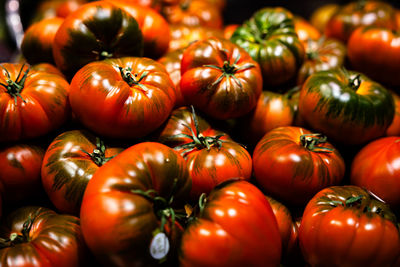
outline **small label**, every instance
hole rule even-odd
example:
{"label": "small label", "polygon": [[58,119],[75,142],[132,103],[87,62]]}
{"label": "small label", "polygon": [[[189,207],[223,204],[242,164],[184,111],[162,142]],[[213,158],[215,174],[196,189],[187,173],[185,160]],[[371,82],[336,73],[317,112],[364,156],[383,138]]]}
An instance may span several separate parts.
{"label": "small label", "polygon": [[150,245],[150,253],[153,258],[159,260],[163,259],[163,258],[168,254],[170,246],[168,238],[163,232],[158,232],[153,238]]}

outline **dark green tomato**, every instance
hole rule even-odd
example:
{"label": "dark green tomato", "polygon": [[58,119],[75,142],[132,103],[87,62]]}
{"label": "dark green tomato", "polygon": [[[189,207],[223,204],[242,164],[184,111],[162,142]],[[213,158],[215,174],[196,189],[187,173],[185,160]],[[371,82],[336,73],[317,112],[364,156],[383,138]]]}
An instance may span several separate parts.
{"label": "dark green tomato", "polygon": [[[170,244],[170,249],[166,256],[166,266],[177,266],[172,263],[182,228],[178,223],[180,213],[176,209],[183,208],[183,203],[188,197],[191,185],[185,160],[172,149],[159,143],[144,142],[126,149],[99,169],[90,180],[84,195],[81,208],[81,222],[83,234],[86,242],[93,253],[104,266],[160,266],[159,261],[151,256],[150,248],[154,234],[161,230],[168,237]],[[187,216],[184,212],[183,217]]]}
{"label": "dark green tomato", "polygon": [[143,38],[137,22],[131,15],[119,8],[105,1],[98,1],[83,5],[77,10],[69,15],[61,25],[56,34],[53,45],[53,55],[57,66],[70,80],[77,71],[88,63],[108,58],[117,58],[127,56],[141,56],[143,51]]}
{"label": "dark green tomato", "polygon": [[389,92],[383,87],[360,73],[349,71],[342,69],[327,71],[321,71],[310,76],[303,85],[300,95],[299,104],[299,111],[301,116],[311,128],[326,135],[332,140],[348,144],[361,144],[383,135],[393,119],[394,115],[394,103],[393,98]]}
{"label": "dark green tomato", "polygon": [[357,186],[333,186],[318,192],[307,205],[303,214],[299,231],[299,242],[305,259],[309,266],[323,266],[336,267],[343,266],[366,267],[384,266],[388,267],[399,266],[394,264],[399,255],[400,245],[400,237],[395,215],[387,205],[377,199],[367,191]]}
{"label": "dark green tomato", "polygon": [[303,61],[304,55],[304,48],[297,35],[294,27],[293,16],[290,12],[283,8],[264,8],[258,11],[246,22],[242,26],[238,27],[231,37],[231,41],[237,44],[246,50],[254,60],[260,64],[262,71],[264,84],[269,85],[278,85],[286,82],[296,76],[297,72]]}
{"label": "dark green tomato", "polygon": [[122,151],[122,148],[106,148],[102,141],[87,131],[73,130],[61,134],[55,138],[48,148],[43,159],[42,170],[42,184],[50,199],[57,209],[63,212],[79,215],[82,198],[87,185],[93,175],[102,165]]}
{"label": "dark green tomato", "polygon": [[41,267],[58,266],[56,267],[87,266],[86,260],[88,252],[82,235],[79,218],[68,215],[60,215],[46,208],[29,206],[17,209],[8,216],[2,223],[0,233],[0,266],[8,267],[20,266]]}

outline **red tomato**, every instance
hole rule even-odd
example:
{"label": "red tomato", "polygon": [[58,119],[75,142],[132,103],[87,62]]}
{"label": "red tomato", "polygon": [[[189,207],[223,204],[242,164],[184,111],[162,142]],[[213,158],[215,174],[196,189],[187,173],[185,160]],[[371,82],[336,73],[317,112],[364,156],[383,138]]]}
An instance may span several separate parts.
{"label": "red tomato", "polygon": [[13,266],[45,267],[56,266],[60,267],[83,266],[89,266],[86,260],[88,257],[88,252],[82,235],[79,218],[68,215],[60,215],[49,209],[40,207],[22,207],[12,212],[3,222],[1,226],[0,257],[0,266]]}
{"label": "red tomato", "polygon": [[49,146],[44,156],[41,172],[41,180],[44,188],[51,201],[58,210],[64,213],[79,215],[82,198],[87,185],[95,172],[112,158],[122,151],[122,148],[108,147],[98,138],[86,131],[78,130],[71,130],[63,133],[56,137]]}
{"label": "red tomato", "polygon": [[395,208],[400,207],[400,197],[399,193],[400,187],[400,137],[396,137],[383,137],[372,142],[363,147],[357,154],[352,162],[351,171],[351,183],[371,191],[388,204]]}
{"label": "red tomato", "polygon": [[398,74],[400,67],[400,34],[397,32],[389,28],[381,28],[374,26],[368,27],[361,27],[355,30],[351,35],[347,45],[348,49],[347,53],[350,63],[354,69],[363,73],[369,77],[379,82],[393,86],[400,86],[400,78]]}
{"label": "red tomato", "polygon": [[264,136],[257,145],[253,153],[253,169],[255,178],[265,192],[287,203],[298,205],[304,205],[315,193],[328,186],[337,184],[343,179],[345,168],[344,160],[339,153],[330,143],[326,142],[326,137],[319,134],[314,134],[304,128],[287,126],[273,129]]}
{"label": "red tomato", "polygon": [[374,267],[378,266],[387,267],[392,266],[400,253],[400,237],[399,230],[396,224],[396,217],[385,204],[375,199],[364,190],[355,186],[333,186],[325,189],[316,194],[306,207],[304,211],[299,231],[299,241],[305,259],[310,266],[332,266]]}
{"label": "red tomato", "polygon": [[241,24],[229,24],[231,25],[226,25],[224,28],[224,33],[223,31],[224,37],[225,39],[230,40],[231,37],[235,31],[240,25]]}
{"label": "red tomato", "polygon": [[9,145],[0,149],[0,182],[2,185],[2,196],[5,202],[8,203],[19,202],[33,196],[38,195],[38,191],[42,189],[40,172],[44,154],[44,150],[42,148],[35,145],[21,144],[16,144],[14,145]]}
{"label": "red tomato", "polygon": [[123,9],[133,16],[137,20],[138,24],[143,36],[144,48],[143,56],[152,58],[157,59],[163,55],[168,50],[171,37],[170,31],[170,27],[167,21],[157,12],[151,8],[138,5],[134,3],[122,2],[119,0],[106,0]]}
{"label": "red tomato", "polygon": [[265,266],[279,266],[281,254],[281,238],[274,214],[266,198],[258,188],[245,181],[236,181],[222,184],[207,197],[204,205],[201,205],[199,216],[186,228],[182,238],[180,252],[180,266],[196,267],[205,266],[214,267]]}
{"label": "red tomato", "polygon": [[70,101],[72,109],[79,120],[88,128],[100,135],[122,138],[135,138],[145,136],[161,125],[169,116],[175,103],[175,87],[163,65],[149,58],[129,58],[109,59],[91,63],[82,68],[73,78],[70,89]]}
{"label": "red tomato", "polygon": [[41,136],[51,131],[56,129],[65,122],[70,113],[68,101],[69,85],[67,81],[61,76],[49,73],[39,71],[31,70],[26,66],[20,64],[2,63],[0,71],[0,142],[15,140],[27,139]]}
{"label": "red tomato", "polygon": [[294,22],[295,31],[300,41],[304,44],[306,44],[310,39],[313,40],[318,40],[321,36],[321,34],[317,28],[316,28],[303,18],[298,16],[295,16],[293,20]]}
{"label": "red tomato", "polygon": [[181,64],[181,72],[182,76],[180,84],[181,91],[187,104],[191,104],[211,117],[218,119],[225,119],[236,118],[244,115],[250,111],[255,107],[262,90],[262,77],[261,70],[258,63],[252,59],[245,50],[225,39],[210,38],[206,40],[195,42],[187,48],[184,52]]}
{"label": "red tomato", "polygon": [[[160,260],[153,257],[151,249],[153,237],[158,233],[162,233],[169,241],[169,251],[163,255],[167,259],[166,266],[177,266],[174,262],[179,235],[182,230],[175,218],[179,218],[178,213],[173,212],[174,208],[183,208],[183,203],[188,197],[191,184],[185,160],[172,149],[159,143],[144,142],[126,149],[100,168],[97,171],[89,182],[84,195],[80,212],[82,230],[86,243],[102,265],[107,266],[158,266]],[[160,240],[166,242],[165,238]]]}
{"label": "red tomato", "polygon": [[42,20],[29,26],[24,35],[21,46],[21,51],[24,57],[29,64],[36,64],[45,62],[54,64],[52,49],[52,45],[57,31],[64,20],[64,19],[56,17]]}
{"label": "red tomato", "polygon": [[400,136],[400,96],[398,95],[392,91],[390,91],[392,95],[394,101],[395,107],[395,112],[393,120],[389,127],[387,128],[386,132],[386,136]]}
{"label": "red tomato", "polygon": [[244,147],[234,141],[226,134],[213,128],[203,119],[195,115],[188,107],[183,107],[174,111],[161,132],[159,139],[161,142],[171,147],[183,155],[186,160],[190,175],[192,179],[191,199],[197,199],[203,193],[209,193],[215,186],[224,181],[234,178],[239,178],[249,180],[252,172],[252,160],[250,155]]}

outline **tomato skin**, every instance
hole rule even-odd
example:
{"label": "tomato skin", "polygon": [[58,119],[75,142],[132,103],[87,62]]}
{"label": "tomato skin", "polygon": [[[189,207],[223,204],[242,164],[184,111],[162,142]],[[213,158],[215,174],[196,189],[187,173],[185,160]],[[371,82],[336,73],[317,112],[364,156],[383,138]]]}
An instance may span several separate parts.
{"label": "tomato skin", "polygon": [[0,149],[0,182],[2,185],[2,196],[5,202],[8,203],[19,202],[37,194],[37,192],[41,190],[41,183],[40,172],[44,154],[44,150],[40,147],[35,145],[23,144],[18,144],[8,145]]}
{"label": "tomato skin", "polygon": [[[399,254],[400,244],[400,234],[395,222],[396,218],[390,209],[383,203],[376,200],[364,190],[355,186],[333,186],[325,189],[316,194],[306,207],[304,211],[299,231],[299,241],[304,257],[310,266],[378,266],[392,266]],[[351,198],[362,198],[350,204]]]}
{"label": "tomato skin", "polygon": [[321,32],[324,32],[327,23],[333,14],[335,14],[337,10],[341,7],[337,4],[332,3],[330,4],[325,4],[315,9],[312,13],[310,17],[310,23],[315,27]]}
{"label": "tomato skin", "polygon": [[188,26],[203,26],[217,29],[221,29],[223,25],[222,11],[217,6],[209,4],[207,1],[199,0],[179,0],[178,3],[170,5],[164,7],[161,12],[166,19],[170,24],[182,24]]}
{"label": "tomato skin", "polygon": [[179,86],[181,78],[181,60],[183,55],[184,49],[185,48],[181,48],[179,49],[167,52],[164,56],[159,59],[158,58],[158,62],[164,65],[170,77],[176,88],[176,99],[175,108],[177,108],[185,105],[185,102]]}
{"label": "tomato skin", "polygon": [[60,215],[49,209],[41,207],[28,206],[20,208],[11,213],[4,221],[1,226],[1,239],[8,239],[13,232],[22,236],[23,224],[31,219],[33,220],[32,226],[28,232],[29,238],[21,243],[12,245],[7,245],[0,250],[0,266],[14,266],[44,267],[57,266],[63,267],[78,266],[88,266],[86,261],[88,252],[82,235],[79,218],[74,216],[66,215]]}
{"label": "tomato skin", "polygon": [[44,19],[52,18],[56,17],[63,18],[67,17],[69,14],[76,10],[82,5],[88,1],[82,0],[45,0],[40,2],[36,10],[32,20],[32,23],[38,22]]}
{"label": "tomato skin", "polygon": [[230,40],[230,38],[231,38],[233,34],[240,25],[241,24],[229,24],[224,27],[223,34],[225,39]]}
{"label": "tomato skin", "polygon": [[171,34],[171,40],[169,46],[169,51],[174,51],[180,49],[184,49],[188,47],[192,43],[196,41],[205,40],[212,37],[223,38],[223,34],[221,30],[213,28],[202,26],[190,26],[179,24],[170,24]]}
{"label": "tomato skin", "polygon": [[300,140],[302,135],[312,133],[304,128],[287,126],[273,129],[262,138],[257,145],[253,153],[253,169],[255,178],[265,192],[278,199],[286,203],[297,205],[304,205],[320,190],[328,186],[338,184],[342,179],[344,175],[345,167],[344,161],[339,152],[330,144],[326,142],[316,146],[317,149],[323,147],[332,150],[319,152],[305,146]]}
{"label": "tomato skin", "polygon": [[[160,197],[167,198],[173,194],[175,204],[180,208],[180,203],[186,200],[190,190],[191,182],[185,160],[172,149],[159,143],[144,142],[126,149],[100,168],[90,180],[84,195],[80,212],[82,230],[86,243],[103,266],[158,266],[159,262],[150,256],[149,247],[153,231],[160,228],[160,219],[156,213],[153,203],[141,195],[131,191],[139,189],[145,191],[153,188]],[[177,227],[165,232],[170,242],[170,251],[169,256],[174,253],[178,241],[177,236],[182,229]]]}
{"label": "tomato skin", "polygon": [[354,69],[363,73],[375,80],[382,83],[393,86],[400,86],[400,78],[398,74],[398,71],[400,67],[400,34],[388,28],[379,28],[375,26],[368,27],[361,27],[355,30],[351,35],[347,45],[348,49],[348,57],[351,64]]}
{"label": "tomato skin", "polygon": [[[21,97],[9,93],[5,86],[0,86],[0,143],[4,142],[35,138],[46,134],[62,125],[70,115],[70,108],[68,103],[69,85],[67,81],[61,76],[32,69],[28,72],[22,89],[20,92]],[[5,68],[0,70],[0,84],[7,84],[7,80],[16,81],[18,75],[23,67],[19,81],[28,67],[21,64],[4,63],[0,64]],[[5,69],[9,74],[11,79],[7,78]]]}
{"label": "tomato skin", "polygon": [[394,103],[391,94],[382,86],[359,73],[340,69],[326,71],[321,71],[310,76],[304,83],[300,93],[299,106],[299,111],[301,116],[311,128],[326,135],[331,139],[341,143],[354,145],[364,143],[383,135],[393,119],[394,113]]}
{"label": "tomato skin", "polygon": [[238,128],[246,142],[256,145],[265,134],[274,128],[293,125],[296,111],[293,105],[290,92],[283,94],[263,90],[258,100],[255,108],[248,115],[243,117],[240,121]]}
{"label": "tomato skin", "polygon": [[358,186],[366,189],[372,192],[387,203],[393,208],[400,207],[400,197],[398,193],[400,188],[400,180],[398,179],[400,174],[400,169],[397,163],[400,158],[400,137],[393,136],[391,137],[383,137],[373,141],[362,148],[357,154],[352,162],[351,171],[351,183]]}
{"label": "tomato skin", "polygon": [[133,16],[138,23],[138,24],[143,36],[144,48],[143,57],[149,57],[153,59],[157,59],[163,55],[168,50],[171,37],[170,31],[170,27],[167,21],[156,11],[151,8],[138,5],[138,4],[121,2],[120,0],[106,0],[123,9]]}
{"label": "tomato skin", "polygon": [[294,16],[294,23],[295,31],[298,36],[299,39],[303,44],[307,44],[308,40],[317,40],[321,38],[321,34],[317,28],[316,28],[312,25],[305,19],[299,16]]}
{"label": "tomato skin", "polygon": [[306,57],[297,75],[297,84],[302,85],[309,76],[316,72],[320,71],[333,69],[342,67],[344,64],[347,52],[346,47],[342,42],[335,39],[322,37],[317,40],[308,40],[305,44]]}
{"label": "tomato skin", "polygon": [[[174,111],[161,132],[159,139],[162,143],[175,148],[175,150],[183,155],[187,163],[188,169],[192,180],[191,199],[197,200],[202,193],[209,193],[216,186],[220,183],[233,178],[238,178],[246,180],[250,179],[252,172],[252,160],[250,155],[244,147],[234,141],[226,134],[211,127],[202,117],[196,116],[198,123],[198,130],[196,128],[192,113],[188,107],[183,107]],[[185,147],[177,147],[187,145],[195,140],[191,138],[184,138],[180,137],[182,134],[192,136],[192,131],[197,134],[197,137],[215,138],[218,136],[223,135],[218,139],[217,143],[210,142],[209,148],[204,144],[198,144],[192,150]]]}
{"label": "tomato skin", "polygon": [[[99,135],[121,138],[132,138],[143,137],[156,129],[167,119],[175,103],[175,87],[163,65],[149,58],[129,58],[109,59],[91,63],[82,68],[74,77],[71,83],[69,100],[73,111],[84,125]],[[121,75],[120,67],[127,71],[131,69],[130,79],[137,80],[131,84]]]}
{"label": "tomato skin", "polygon": [[137,22],[130,14],[118,7],[106,1],[97,1],[80,6],[80,8],[69,15],[60,26],[55,36],[53,46],[53,56],[57,66],[70,80],[78,70],[88,63],[112,57],[117,58],[127,56],[141,56],[143,52],[143,38]]}
{"label": "tomato skin", "polygon": [[354,1],[340,7],[334,15],[329,20],[326,25],[324,32],[326,36],[338,39],[346,44],[352,32],[360,26],[370,26],[386,27],[392,30],[396,30],[397,27],[394,8],[388,3],[380,1]]}
{"label": "tomato skin", "polygon": [[395,112],[393,120],[389,127],[387,128],[385,136],[400,136],[400,96],[395,93],[392,91],[390,91],[392,95],[394,101],[395,107]]}
{"label": "tomato skin", "polygon": [[47,63],[38,63],[40,64],[36,64],[30,67],[32,68],[30,69],[43,72],[47,72],[49,74],[54,74],[58,75],[62,77],[64,77],[60,70],[55,67],[54,65]]}
{"label": "tomato skin", "polygon": [[180,85],[181,91],[187,104],[192,104],[200,110],[214,118],[219,119],[227,119],[240,117],[252,110],[255,106],[258,98],[262,90],[262,79],[260,67],[250,56],[245,50],[225,39],[210,38],[206,40],[195,42],[187,48],[184,52],[181,63],[181,73],[182,75]]}
{"label": "tomato skin", "polygon": [[279,8],[264,8],[258,11],[245,23],[236,29],[231,38],[231,41],[242,47],[250,54],[253,59],[259,63],[262,71],[264,84],[276,86],[287,82],[295,76],[303,61],[304,55],[304,48],[295,31],[293,19],[293,14],[286,9],[278,7]]}
{"label": "tomato skin", "polygon": [[[84,130],[71,130],[63,133],[56,137],[49,146],[44,156],[41,172],[41,178],[43,186],[47,194],[54,205],[60,212],[79,215],[79,212],[84,191],[89,181],[97,170],[109,159],[115,156],[123,149],[114,147],[105,149],[104,154],[98,157],[100,161],[97,164],[95,160],[94,149],[101,150],[96,145],[96,137],[92,134]],[[88,155],[87,153],[94,155]]]}
{"label": "tomato skin", "polygon": [[54,61],[52,51],[52,46],[55,35],[58,29],[64,20],[64,19],[56,17],[42,20],[29,26],[29,28],[25,31],[23,39],[21,45],[21,51],[23,55],[29,64],[35,64],[47,62],[48,63],[54,64]]}
{"label": "tomato skin", "polygon": [[222,186],[213,190],[208,197],[203,211],[199,217],[188,226],[183,234],[180,251],[180,265],[184,267],[187,266],[195,267],[200,266],[228,266],[232,267],[241,266],[279,266],[281,254],[281,239],[275,217],[267,200],[260,190],[253,185],[245,181],[234,181],[236,182],[226,183]]}

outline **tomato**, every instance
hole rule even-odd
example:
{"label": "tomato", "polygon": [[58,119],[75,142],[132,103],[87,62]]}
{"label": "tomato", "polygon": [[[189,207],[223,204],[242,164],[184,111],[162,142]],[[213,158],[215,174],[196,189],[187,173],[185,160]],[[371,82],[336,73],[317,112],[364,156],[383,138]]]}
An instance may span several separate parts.
{"label": "tomato", "polygon": [[75,11],[82,5],[89,1],[79,0],[70,0],[66,1],[60,1],[60,2],[59,6],[58,4],[55,10],[57,18],[58,17],[65,18],[70,14]]}
{"label": "tomato", "polygon": [[182,229],[174,218],[179,218],[178,213],[173,212],[173,208],[184,208],[182,202],[187,199],[191,184],[185,160],[172,149],[159,143],[144,142],[126,149],[100,168],[97,171],[89,182],[84,195],[80,212],[82,230],[86,243],[102,265],[107,266],[158,266],[159,261],[151,256],[152,240],[155,234],[162,233],[168,238],[170,251],[166,257],[168,266],[177,266],[172,264],[179,235]]}
{"label": "tomato", "polygon": [[252,110],[255,106],[262,90],[262,79],[260,67],[250,56],[245,50],[225,39],[214,38],[210,38],[206,40],[195,42],[184,51],[181,63],[181,76],[180,88],[186,104],[193,104],[195,107],[216,119],[227,119],[240,117]]}
{"label": "tomato", "polygon": [[295,16],[294,19],[294,23],[295,31],[298,36],[299,40],[305,44],[311,39],[312,40],[317,40],[321,38],[321,34],[317,28],[316,28],[303,18],[299,16]]}
{"label": "tomato", "polygon": [[137,22],[130,14],[118,7],[106,1],[97,1],[80,6],[80,8],[69,15],[60,26],[55,36],[53,46],[53,56],[57,66],[70,80],[77,71],[85,65],[91,62],[109,58],[117,58],[127,56],[141,56],[143,51],[143,38]]}
{"label": "tomato", "polygon": [[44,150],[40,147],[35,145],[25,144],[19,143],[21,144],[15,144],[4,146],[0,149],[0,182],[2,185],[2,196],[5,202],[10,203],[17,202],[28,199],[33,196],[36,196],[41,189],[41,179],[40,172],[44,154]]}
{"label": "tomato", "polygon": [[213,5],[203,0],[179,0],[178,3],[163,7],[162,13],[167,20],[171,24],[181,24],[189,26],[203,26],[212,28],[221,29],[223,25],[223,21],[222,14],[221,10],[215,5]]}
{"label": "tomato", "polygon": [[224,38],[230,40],[230,38],[231,38],[233,34],[240,25],[241,24],[229,24],[224,27],[224,33],[223,31],[224,37]]}
{"label": "tomato", "polygon": [[275,217],[267,200],[259,189],[246,181],[236,181],[229,183],[224,183],[214,190],[210,194],[200,206],[200,214],[188,226],[183,234],[180,251],[180,266],[184,267],[211,266],[228,267],[245,266],[279,266],[281,254],[281,238]]}
{"label": "tomato", "polygon": [[181,60],[183,55],[184,49],[183,48],[179,49],[168,52],[161,58],[157,61],[164,65],[170,77],[176,88],[176,100],[175,107],[179,107],[184,106],[185,102],[179,86],[181,78]]}
{"label": "tomato", "polygon": [[315,27],[321,32],[324,32],[327,23],[331,17],[332,15],[336,13],[340,6],[339,5],[334,3],[329,3],[331,4],[324,4],[314,10],[311,14],[310,19],[310,23]]}
{"label": "tomato", "polygon": [[15,140],[27,139],[41,136],[46,134],[62,125],[66,120],[70,113],[68,101],[69,85],[67,81],[61,76],[49,73],[39,71],[31,70],[25,65],[20,64],[2,63],[0,71],[0,142]]}
{"label": "tomato", "polygon": [[322,37],[317,40],[308,40],[305,44],[306,57],[297,75],[297,84],[302,85],[309,76],[314,73],[320,71],[333,69],[342,67],[344,64],[346,56],[346,46],[342,42],[335,39]]}
{"label": "tomato", "polygon": [[271,207],[276,218],[278,224],[278,228],[281,236],[282,244],[282,259],[288,258],[292,252],[295,248],[297,240],[298,231],[298,227],[293,221],[292,216],[288,208],[278,201],[270,196],[266,196],[267,199]]}
{"label": "tomato", "polygon": [[310,76],[303,85],[300,95],[299,104],[299,111],[303,119],[316,131],[321,132],[330,138],[338,142],[355,145],[364,143],[383,135],[393,119],[394,113],[394,104],[392,96],[384,87],[368,78],[362,74],[344,69],[336,69],[334,70],[317,72]]}
{"label": "tomato", "polygon": [[212,37],[223,38],[223,34],[221,30],[213,28],[201,26],[190,26],[180,24],[176,25],[170,25],[171,31],[171,40],[169,46],[169,51],[173,51],[179,49],[184,49],[188,47],[192,43],[196,41],[205,40]]}
{"label": "tomato", "polygon": [[31,66],[31,69],[37,71],[45,72],[49,74],[55,74],[63,77],[63,75],[60,70],[57,69],[54,65],[47,63],[40,63]]}
{"label": "tomato", "polygon": [[29,206],[20,208],[11,213],[3,222],[1,226],[0,257],[0,266],[28,266],[37,267],[58,266],[62,267],[79,266],[88,266],[86,261],[88,252],[84,242],[81,230],[79,218],[68,215],[60,215],[51,210],[46,208]]}
{"label": "tomato", "polygon": [[122,148],[106,148],[103,141],[86,131],[78,130],[71,130],[63,133],[56,137],[49,146],[44,156],[41,172],[41,178],[44,189],[55,207],[61,212],[79,215],[80,208],[83,194],[89,181],[97,170],[108,161],[122,151]]}
{"label": "tomato", "polygon": [[35,11],[33,16],[32,23],[34,23],[44,19],[52,18],[57,17],[64,18],[68,16],[68,15],[76,10],[82,5],[88,1],[82,0],[45,0],[39,2],[38,6]]}
{"label": "tomato", "polygon": [[396,30],[397,28],[395,13],[395,9],[388,3],[381,1],[373,1],[357,0],[340,7],[335,14],[331,16],[325,27],[325,36],[335,38],[347,43],[348,40],[352,32],[359,26],[370,26],[386,27],[392,30]]}
{"label": "tomato", "polygon": [[315,193],[328,186],[338,184],[342,179],[344,175],[345,167],[344,161],[340,154],[322,135],[313,133],[301,127],[286,126],[273,129],[264,136],[259,142],[253,152],[253,169],[255,178],[265,192],[278,199],[286,203],[297,205],[303,205],[314,196]]}
{"label": "tomato", "polygon": [[106,0],[123,9],[133,16],[137,20],[138,24],[143,36],[144,48],[143,56],[152,58],[157,59],[160,57],[168,50],[171,37],[170,32],[170,27],[167,21],[157,12],[151,8],[138,5],[139,4],[121,2],[120,0]]}
{"label": "tomato", "polygon": [[22,42],[21,47],[21,51],[28,63],[33,64],[43,63],[45,62],[54,64],[53,56],[52,51],[52,46],[55,35],[58,29],[64,20],[63,18],[53,18],[45,19],[31,25],[25,32]]}
{"label": "tomato", "polygon": [[275,8],[264,8],[258,11],[245,23],[236,29],[230,40],[243,48],[250,54],[252,58],[260,64],[263,75],[263,81],[265,85],[279,85],[284,83],[295,77],[296,74],[303,61],[304,55],[304,47],[298,38],[294,28],[293,15],[288,10],[279,7]]}
{"label": "tomato", "polygon": [[397,71],[400,69],[400,32],[395,32],[388,28],[379,28],[375,26],[371,26],[369,27],[361,27],[357,29],[352,33],[348,42],[348,57],[350,62],[354,69],[363,73],[375,80],[379,82],[393,86],[400,86],[400,78]]}
{"label": "tomato", "polygon": [[175,103],[175,87],[163,65],[149,58],[127,57],[128,58],[110,59],[90,63],[77,72],[71,83],[69,100],[73,111],[77,117],[87,128],[100,135],[122,138],[135,138],[145,136],[161,125],[168,117]]}
{"label": "tomato", "polygon": [[374,193],[392,207],[396,208],[400,207],[400,197],[398,193],[400,189],[400,182],[399,178],[400,172],[400,167],[398,163],[400,160],[400,137],[396,136],[384,137],[371,142],[362,148],[356,155],[352,162],[351,171],[351,183],[366,189]]}
{"label": "tomato", "polygon": [[385,204],[373,198],[367,191],[355,186],[333,186],[325,189],[316,194],[306,207],[304,211],[299,231],[299,241],[304,257],[310,266],[392,266],[400,251],[400,237],[395,215]]}
{"label": "tomato", "polygon": [[200,117],[196,116],[193,109],[192,111],[185,106],[174,111],[159,135],[159,140],[163,143],[173,148],[183,155],[187,163],[192,182],[191,198],[196,199],[203,193],[209,193],[215,186],[224,181],[234,178],[239,178],[249,180],[252,172],[252,160],[250,155],[245,148],[231,139],[226,134],[211,127],[210,124]]}
{"label": "tomato", "polygon": [[393,120],[389,127],[387,129],[385,135],[388,136],[400,136],[400,96],[395,93],[392,91],[390,91],[392,95],[394,101],[395,107],[395,112]]}
{"label": "tomato", "polygon": [[296,111],[292,101],[292,91],[282,94],[263,90],[258,100],[256,107],[247,115],[241,118],[239,123],[238,130],[246,141],[254,145],[258,143],[258,142],[266,133],[275,128],[283,126],[288,126],[293,125]]}

